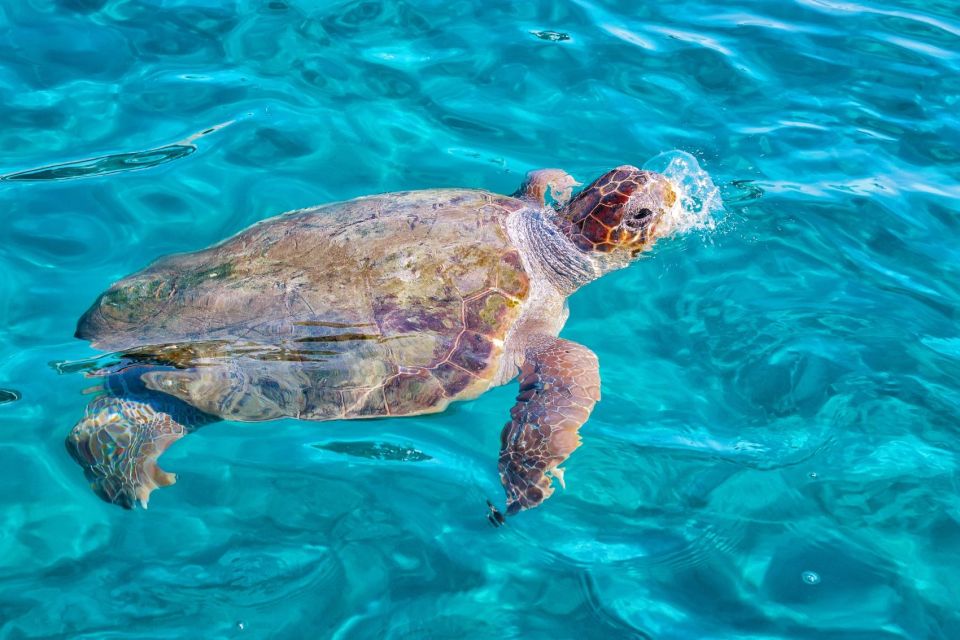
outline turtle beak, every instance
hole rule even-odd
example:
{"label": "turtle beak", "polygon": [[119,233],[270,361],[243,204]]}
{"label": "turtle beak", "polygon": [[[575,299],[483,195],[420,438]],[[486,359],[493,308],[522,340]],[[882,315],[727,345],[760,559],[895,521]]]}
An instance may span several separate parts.
{"label": "turtle beak", "polygon": [[650,226],[647,232],[647,238],[648,246],[652,246],[659,239],[669,237],[677,231],[677,227],[674,221],[673,209],[677,201],[677,192],[673,184],[663,175],[656,173],[650,173],[651,178],[648,188],[653,204],[652,208],[654,213],[650,221]]}

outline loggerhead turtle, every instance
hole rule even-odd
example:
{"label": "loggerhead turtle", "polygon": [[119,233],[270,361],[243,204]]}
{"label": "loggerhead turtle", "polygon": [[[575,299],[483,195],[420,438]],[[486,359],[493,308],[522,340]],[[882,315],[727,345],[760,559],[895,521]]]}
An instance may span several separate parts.
{"label": "loggerhead turtle", "polygon": [[677,197],[671,182],[659,174],[624,165],[603,175],[570,200],[575,180],[556,168],[534,171],[513,197],[463,188],[389,193],[290,212],[259,223],[208,249],[162,258],[104,291],[78,322],[76,336],[119,356],[114,364],[93,374],[104,377],[103,389],[68,436],[66,446],[101,499],[129,508],[146,505],[153,488],[173,484],[175,476],[160,469],[156,459],[177,439],[215,420],[258,421],[288,416],[312,421],[426,414],[443,411],[451,401],[469,399],[519,376],[519,395],[502,432],[499,468],[509,515],[538,505],[553,493],[552,478],[564,483],[560,465],[580,443],[578,431],[601,396],[597,358],[587,347],[558,337],[568,315],[566,297],[583,285],[626,264],[671,231],[667,215]]}

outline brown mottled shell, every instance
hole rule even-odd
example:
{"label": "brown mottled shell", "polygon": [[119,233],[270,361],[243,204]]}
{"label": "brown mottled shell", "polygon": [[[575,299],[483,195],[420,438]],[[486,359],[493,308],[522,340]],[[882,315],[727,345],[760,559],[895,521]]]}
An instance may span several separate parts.
{"label": "brown mottled shell", "polygon": [[507,216],[527,205],[516,199],[474,190],[432,190],[387,194],[298,211],[266,220],[209,249],[165,258],[115,284],[99,298],[78,323],[77,336],[91,340],[95,347],[160,364],[142,377],[149,387],[175,395],[204,411],[235,420],[260,420],[289,416],[315,420],[422,413],[442,410],[451,400],[473,397],[489,388],[503,354],[503,339],[518,317],[528,292],[528,276],[503,227]]}

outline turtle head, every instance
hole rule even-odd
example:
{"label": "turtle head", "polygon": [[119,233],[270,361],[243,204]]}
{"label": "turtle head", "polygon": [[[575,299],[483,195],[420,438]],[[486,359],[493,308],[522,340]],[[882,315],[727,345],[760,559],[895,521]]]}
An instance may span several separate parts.
{"label": "turtle head", "polygon": [[607,172],[584,189],[561,210],[562,227],[567,235],[582,252],[635,257],[653,245],[659,238],[669,234],[669,225],[662,223],[678,198],[674,188],[664,175],[624,165]]}

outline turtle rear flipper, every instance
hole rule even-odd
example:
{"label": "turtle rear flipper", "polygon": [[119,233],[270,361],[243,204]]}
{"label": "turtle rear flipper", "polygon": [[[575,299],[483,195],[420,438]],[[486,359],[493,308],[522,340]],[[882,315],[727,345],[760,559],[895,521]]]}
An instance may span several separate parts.
{"label": "turtle rear flipper", "polygon": [[105,501],[131,510],[137,502],[146,509],[151,491],[157,488],[174,484],[177,476],[160,469],[156,460],[172,444],[199,426],[208,422],[212,419],[174,399],[157,398],[153,401],[149,398],[130,399],[105,395],[88,405],[85,415],[77,424],[66,439],[67,452],[80,464],[95,493]]}

